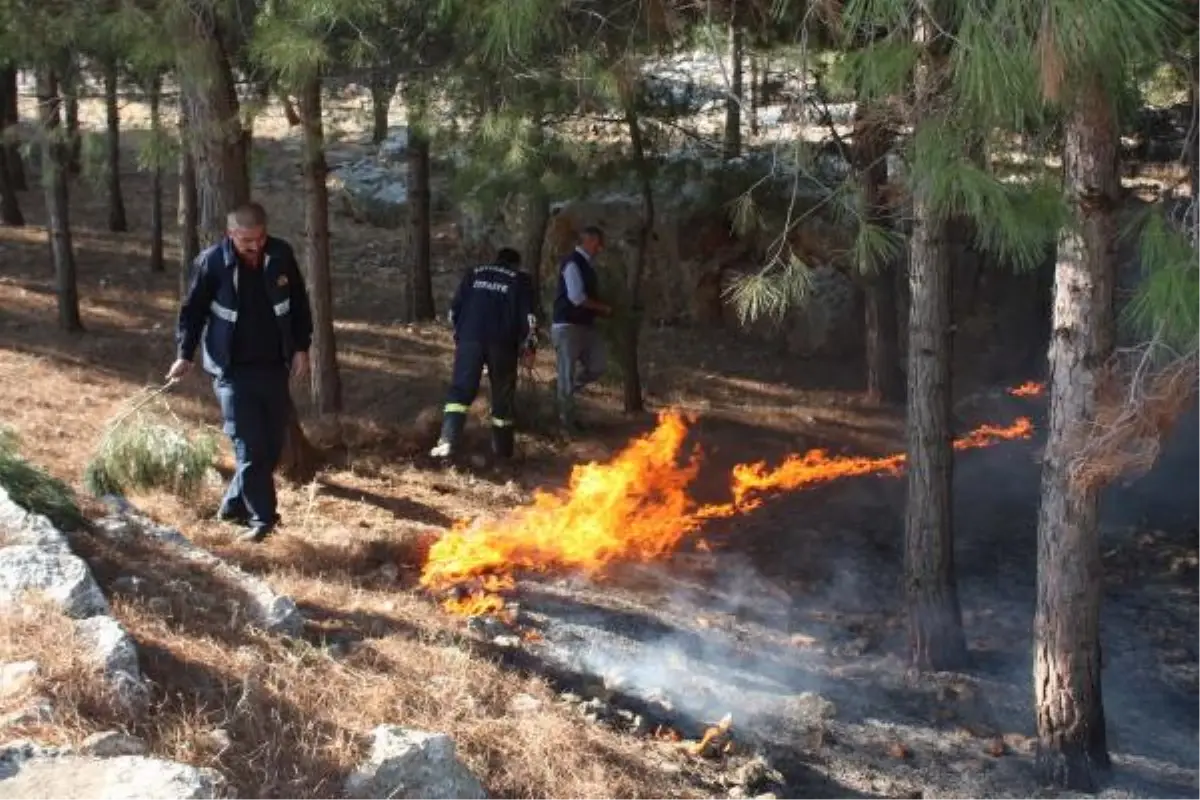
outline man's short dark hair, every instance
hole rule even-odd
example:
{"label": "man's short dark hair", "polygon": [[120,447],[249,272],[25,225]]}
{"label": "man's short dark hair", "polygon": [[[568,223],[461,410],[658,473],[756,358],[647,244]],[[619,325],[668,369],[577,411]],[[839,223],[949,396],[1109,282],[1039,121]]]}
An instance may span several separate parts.
{"label": "man's short dark hair", "polygon": [[227,216],[227,227],[233,229],[251,229],[265,226],[267,222],[267,214],[263,206],[256,202],[248,202],[238,206],[230,211]]}
{"label": "man's short dark hair", "polygon": [[585,226],[581,233],[581,237],[593,237],[602,243],[605,241],[605,236],[603,231],[600,227],[593,225]]}
{"label": "man's short dark hair", "polygon": [[497,253],[495,259],[495,263],[505,266],[512,267],[516,267],[520,265],[520,255],[515,249],[506,247],[500,249]]}

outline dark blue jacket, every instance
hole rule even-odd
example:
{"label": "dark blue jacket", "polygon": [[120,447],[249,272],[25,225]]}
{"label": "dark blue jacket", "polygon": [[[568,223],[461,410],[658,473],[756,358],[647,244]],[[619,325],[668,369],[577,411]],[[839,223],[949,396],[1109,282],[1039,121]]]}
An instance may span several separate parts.
{"label": "dark blue jacket", "polygon": [[[226,238],[199,254],[193,265],[190,282],[179,313],[176,336],[178,357],[193,362],[197,348],[202,346],[204,370],[218,377],[230,366],[237,314],[238,262],[231,240]],[[262,274],[280,335],[282,364],[289,364],[295,352],[308,352],[312,338],[312,317],[304,280],[291,247],[281,239],[269,236],[265,246]]]}
{"label": "dark blue jacket", "polygon": [[461,280],[451,305],[451,320],[454,327],[456,341],[470,341],[485,344],[508,345],[518,348],[530,338],[533,301],[533,290],[531,278],[526,272],[499,264],[487,264],[468,270]]}
{"label": "dark blue jacket", "polygon": [[586,257],[576,249],[560,263],[557,290],[553,306],[553,323],[558,324],[565,323],[592,326],[598,314],[595,310],[574,305],[568,296],[565,270],[569,264],[574,263],[577,267],[583,282],[586,295],[589,299],[597,300],[598,284],[597,272]]}

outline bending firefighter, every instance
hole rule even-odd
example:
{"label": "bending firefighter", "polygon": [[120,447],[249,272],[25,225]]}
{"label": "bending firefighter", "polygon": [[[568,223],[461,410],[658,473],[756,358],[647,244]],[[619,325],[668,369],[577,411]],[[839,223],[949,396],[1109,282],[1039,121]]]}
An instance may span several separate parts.
{"label": "bending firefighter", "polygon": [[533,314],[533,287],[529,275],[519,269],[520,257],[514,249],[502,248],[493,263],[473,268],[462,279],[452,302],[450,316],[454,329],[456,346],[451,387],[444,409],[441,436],[430,456],[447,458],[455,452],[466,422],[466,415],[478,392],[483,369],[487,368],[491,393],[492,445],[496,457],[507,459],[513,457],[515,430],[514,410],[518,367],[521,358],[531,358],[536,347],[536,320]]}

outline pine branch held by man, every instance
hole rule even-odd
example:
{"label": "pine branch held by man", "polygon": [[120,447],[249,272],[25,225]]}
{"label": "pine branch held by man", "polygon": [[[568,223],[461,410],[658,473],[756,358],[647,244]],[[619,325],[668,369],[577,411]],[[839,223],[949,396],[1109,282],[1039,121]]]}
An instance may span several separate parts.
{"label": "pine branch held by man", "polygon": [[192,370],[197,349],[201,352],[203,369],[213,378],[214,390],[221,408],[225,431],[233,445],[236,467],[217,514],[220,520],[249,526],[242,539],[261,543],[280,524],[273,474],[282,454],[290,415],[289,379],[307,375],[313,325],[307,289],[291,245],[267,232],[267,214],[261,205],[250,202],[229,212],[225,238],[197,256],[177,320],[177,357],[168,372],[168,380],[180,380]]}

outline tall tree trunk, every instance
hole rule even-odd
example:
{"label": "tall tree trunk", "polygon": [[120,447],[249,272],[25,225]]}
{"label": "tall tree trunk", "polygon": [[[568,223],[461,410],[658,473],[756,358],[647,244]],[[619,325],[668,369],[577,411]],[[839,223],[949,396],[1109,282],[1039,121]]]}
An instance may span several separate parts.
{"label": "tall tree trunk", "polygon": [[19,200],[11,177],[8,164],[2,153],[0,153],[0,224],[8,226],[19,227],[24,225],[25,221],[19,205]]}
{"label": "tall tree trunk", "polygon": [[212,23],[197,15],[186,29],[190,37],[180,52],[181,101],[183,113],[189,124],[188,142],[196,174],[198,227],[202,245],[214,243],[224,235],[226,215],[231,209],[250,200],[251,190],[249,177],[248,150],[241,121],[231,67]]}
{"label": "tall tree trunk", "polygon": [[304,166],[307,244],[306,258],[314,327],[311,358],[313,403],[320,415],[336,415],[342,411],[342,390],[337,360],[334,327],[333,292],[330,261],[327,175],[322,122],[321,81],[315,76],[304,85],[300,99],[304,132],[305,154]]}
{"label": "tall tree trunk", "polygon": [[40,68],[37,74],[37,88],[40,123],[43,129],[44,150],[41,172],[46,204],[49,241],[56,282],[59,327],[68,332],[83,331],[80,313],[76,271],[70,230],[68,187],[69,144],[62,135],[60,107],[61,98],[56,77],[49,68]]}
{"label": "tall tree trunk", "polygon": [[28,190],[28,183],[20,151],[19,132],[17,126],[20,120],[19,107],[19,90],[18,71],[15,66],[0,67],[0,143],[3,147],[0,157],[6,162],[7,173],[12,190],[19,192]]}
{"label": "tall tree trunk", "polygon": [[1074,464],[1083,437],[1095,420],[1099,392],[1115,338],[1113,305],[1119,174],[1115,166],[1118,136],[1114,107],[1098,76],[1076,95],[1065,125],[1063,165],[1067,197],[1078,225],[1065,227],[1060,238],[1055,278],[1053,328],[1049,357],[1049,431],[1043,460],[1042,495],[1038,528],[1038,592],[1035,624],[1034,680],[1038,740],[1037,767],[1043,781],[1078,791],[1095,791],[1097,774],[1110,766],[1101,691],[1099,623],[1103,581],[1098,520],[1101,485],[1075,477]]}
{"label": "tall tree trunk", "polygon": [[729,24],[730,66],[730,89],[726,101],[726,110],[723,154],[725,159],[737,158],[741,153],[741,110],[743,99],[744,30],[736,20],[736,5],[731,14]]}
{"label": "tall tree trunk", "polygon": [[179,157],[179,179],[177,213],[181,254],[179,268],[180,296],[185,293],[190,278],[192,266],[200,251],[199,234],[199,215],[197,195],[197,178],[194,159],[191,155],[192,146],[189,139],[192,134],[186,106],[180,97],[179,134],[181,145]]}
{"label": "tall tree trunk", "polygon": [[64,74],[59,82],[61,92],[65,99],[65,112],[68,141],[69,171],[71,175],[79,175],[82,170],[82,138],[79,115],[79,95],[82,88],[82,77],[77,59],[73,56],[68,58]]}
{"label": "tall tree trunk", "polygon": [[409,128],[408,147],[406,153],[410,186],[408,198],[409,213],[411,270],[409,281],[409,318],[415,321],[435,319],[431,266],[431,216],[430,163],[430,142],[427,129],[428,119],[424,87],[411,87],[405,102],[408,108]]}
{"label": "tall tree trunk", "polygon": [[[868,401],[876,404],[898,402],[903,399],[903,376],[900,368],[898,346],[897,305],[892,263],[869,265],[873,268],[863,276],[866,371],[866,394]],[[890,228],[892,223],[884,195],[884,189],[888,180],[886,157],[889,143],[888,133],[870,107],[861,104],[856,113],[853,156],[856,162],[855,167],[861,187],[866,224]]]}
{"label": "tall tree trunk", "polygon": [[750,77],[749,108],[749,129],[752,136],[757,136],[759,132],[759,112],[761,95],[760,88],[760,59],[756,52],[752,51],[749,55]]}
{"label": "tall tree trunk", "polygon": [[620,323],[621,328],[619,356],[623,380],[623,409],[627,414],[644,411],[639,362],[639,343],[642,313],[641,300],[641,287],[655,220],[655,209],[650,169],[646,157],[644,139],[633,97],[625,97],[624,102],[624,113],[629,135],[633,160],[642,199],[642,216],[634,265],[626,271],[625,292],[626,308]]}
{"label": "tall tree trunk", "polygon": [[372,142],[379,145],[386,139],[389,129],[389,115],[390,105],[395,94],[396,76],[385,70],[377,70],[372,73],[370,81],[370,89],[372,101]]}
{"label": "tall tree trunk", "polygon": [[[532,281],[534,289],[534,313],[540,321],[545,321],[542,285],[542,259],[546,228],[550,218],[550,198],[542,181],[541,170],[538,174],[530,178],[526,204],[525,239],[521,254]],[[529,144],[531,153],[540,153],[545,141],[545,132],[540,123],[532,128]],[[539,109],[533,113],[534,119],[541,120],[541,114]]]}
{"label": "tall tree trunk", "polygon": [[[967,655],[954,567],[953,524],[951,498],[953,463],[951,420],[951,326],[952,284],[944,221],[935,216],[927,183],[918,181],[912,188],[912,229],[909,276],[910,289],[907,414],[907,497],[905,521],[905,578],[911,659],[918,669],[947,670],[964,666]],[[923,63],[916,70],[917,131],[935,103],[938,59],[933,52],[933,22],[926,10],[917,22],[917,41],[924,45]]]}
{"label": "tall tree trunk", "polygon": [[151,176],[151,231],[152,235],[150,261],[151,271],[165,273],[163,199],[163,169],[161,149],[164,134],[161,117],[161,93],[162,79],[161,74],[156,74],[150,83],[148,90],[151,136],[155,145]]}
{"label": "tall tree trunk", "polygon": [[105,63],[104,73],[107,138],[107,175],[109,206],[108,229],[113,232],[124,232],[128,230],[128,223],[121,188],[120,116],[118,90],[119,72],[116,60]]}

